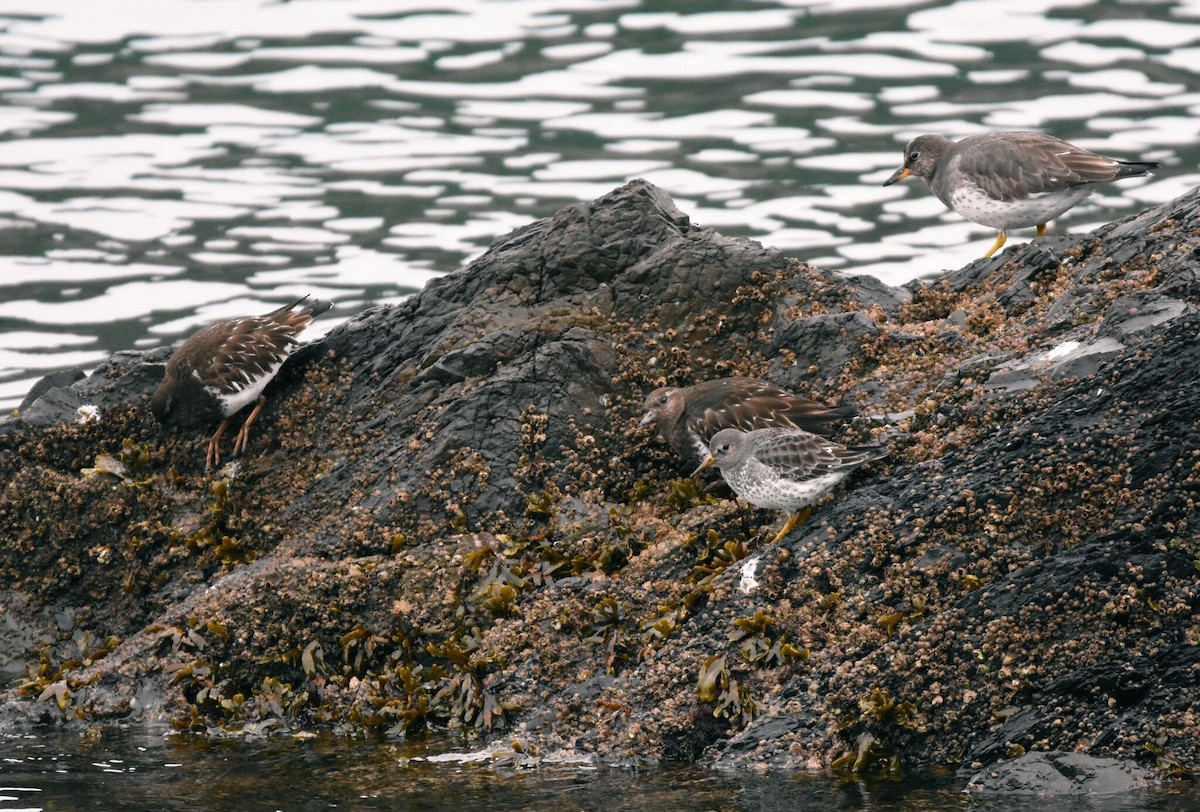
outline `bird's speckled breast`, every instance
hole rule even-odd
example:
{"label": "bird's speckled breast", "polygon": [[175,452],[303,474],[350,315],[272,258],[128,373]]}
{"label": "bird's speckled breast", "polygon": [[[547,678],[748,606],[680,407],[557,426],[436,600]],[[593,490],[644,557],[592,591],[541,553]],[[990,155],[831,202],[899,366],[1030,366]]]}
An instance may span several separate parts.
{"label": "bird's speckled breast", "polygon": [[808,479],[796,480],[785,478],[752,457],[742,465],[731,471],[722,470],[722,475],[735,493],[758,507],[794,512],[814,502],[838,484],[849,472],[844,470]]}

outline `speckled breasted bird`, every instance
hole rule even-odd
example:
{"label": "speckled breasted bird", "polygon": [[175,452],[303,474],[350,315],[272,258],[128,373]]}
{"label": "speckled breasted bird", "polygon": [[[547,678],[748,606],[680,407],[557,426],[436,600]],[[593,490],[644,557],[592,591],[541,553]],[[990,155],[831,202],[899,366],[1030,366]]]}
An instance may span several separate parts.
{"label": "speckled breasted bird", "polygon": [[888,455],[888,450],[878,446],[847,446],[800,429],[790,428],[767,428],[748,432],[732,429],[720,430],[711,439],[708,455],[692,475],[711,465],[718,466],[723,478],[737,495],[758,507],[788,511],[789,517],[774,539],[777,543],[812,513],[809,507],[860,466]]}
{"label": "speckled breasted bird", "polygon": [[709,441],[720,429],[737,428],[747,431],[771,427],[792,427],[824,435],[832,433],[838,426],[857,415],[853,407],[846,405],[831,406],[790,392],[762,380],[742,377],[730,377],[707,381],[686,387],[662,387],[651,392],[646,399],[646,412],[638,425],[656,424],[658,432],[688,465],[696,465],[709,451]]}
{"label": "speckled breasted bird", "polygon": [[251,403],[255,405],[235,439],[233,454],[245,451],[251,425],[265,402],[263,391],[298,344],[296,337],[315,317],[331,308],[333,303],[309,300],[305,297],[264,315],[228,319],[209,325],[188,338],[172,355],[167,364],[163,380],[151,399],[150,408],[157,420],[164,424],[186,428],[223,421],[207,442],[206,471],[220,461],[219,442],[236,414]]}
{"label": "speckled breasted bird", "polygon": [[1103,183],[1146,174],[1160,165],[1155,162],[1128,162],[1105,157],[1045,134],[1034,132],[1007,132],[975,135],[953,142],[939,135],[921,135],[906,144],[902,165],[882,185],[887,186],[912,175],[923,179],[936,197],[945,205],[972,222],[998,229],[997,240],[983,257],[990,257],[1005,244],[1008,229],[1035,226],[1037,236],[1044,236],[1047,223],[1081,202]]}

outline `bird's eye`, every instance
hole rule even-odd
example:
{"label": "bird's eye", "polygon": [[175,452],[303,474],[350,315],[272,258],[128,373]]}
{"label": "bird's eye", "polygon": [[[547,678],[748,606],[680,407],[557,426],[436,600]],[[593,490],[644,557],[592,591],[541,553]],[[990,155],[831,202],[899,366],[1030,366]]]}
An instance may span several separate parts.
{"label": "bird's eye", "polygon": [[909,156],[909,162],[916,161],[920,156],[920,151],[912,151]]}
{"label": "bird's eye", "polygon": [[662,395],[657,401],[659,405],[666,405],[669,400],[669,395]]}

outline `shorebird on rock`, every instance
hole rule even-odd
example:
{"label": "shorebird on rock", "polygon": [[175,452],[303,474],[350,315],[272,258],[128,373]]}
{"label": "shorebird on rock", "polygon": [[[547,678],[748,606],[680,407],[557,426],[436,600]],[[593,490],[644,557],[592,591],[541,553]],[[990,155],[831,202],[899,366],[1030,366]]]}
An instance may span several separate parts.
{"label": "shorebird on rock", "polygon": [[811,514],[810,506],[827,493],[860,466],[888,455],[888,450],[878,446],[846,446],[803,430],[792,428],[767,428],[746,432],[735,429],[725,429],[715,433],[710,442],[710,453],[692,475],[715,463],[730,488],[738,495],[758,507],[788,511],[789,517],[773,541],[778,542]]}
{"label": "shorebird on rock", "polygon": [[903,165],[884,182],[884,187],[913,175],[922,179],[940,201],[967,220],[999,230],[994,245],[983,255],[989,258],[1006,243],[1008,229],[1036,226],[1036,236],[1045,236],[1047,223],[1081,202],[1103,183],[1147,174],[1160,165],[1155,162],[1128,162],[1105,157],[1045,134],[1034,132],[1007,132],[975,135],[953,142],[939,135],[921,135],[909,142],[904,151]]}
{"label": "shorebird on rock", "polygon": [[702,382],[688,387],[662,387],[650,392],[645,403],[646,412],[638,425],[656,424],[658,432],[687,464],[694,465],[708,454],[710,438],[723,428],[738,428],[746,431],[771,427],[799,428],[822,435],[829,435],[841,424],[857,415],[854,408],[847,405],[829,406],[816,400],[795,394],[762,380],[742,377],[729,377]]}
{"label": "shorebird on rock", "polygon": [[251,425],[260,412],[265,401],[263,391],[298,344],[296,337],[315,317],[331,308],[333,303],[308,300],[307,296],[264,315],[228,319],[209,325],[188,338],[172,355],[167,364],[163,380],[151,399],[150,408],[157,420],[166,425],[191,427],[224,419],[207,442],[206,471],[220,461],[219,442],[238,412],[251,404],[256,403],[236,437],[233,450],[235,456],[246,449]]}

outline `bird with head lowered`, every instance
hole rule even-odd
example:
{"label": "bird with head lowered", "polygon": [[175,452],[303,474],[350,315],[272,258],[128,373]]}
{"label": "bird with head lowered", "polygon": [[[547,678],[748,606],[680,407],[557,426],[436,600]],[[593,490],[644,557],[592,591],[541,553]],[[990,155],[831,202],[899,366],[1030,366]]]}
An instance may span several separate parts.
{"label": "bird with head lowered", "polygon": [[638,425],[656,424],[658,432],[687,464],[694,465],[708,454],[710,438],[723,428],[738,428],[745,431],[771,427],[799,428],[822,435],[829,435],[840,425],[856,416],[855,408],[848,405],[829,406],[819,401],[793,393],[766,381],[744,377],[728,377],[706,381],[685,387],[661,387],[648,394],[645,403],[646,412]]}
{"label": "bird with head lowered", "polygon": [[220,461],[219,442],[238,412],[251,404],[256,403],[236,437],[233,450],[235,455],[244,451],[248,442],[250,426],[261,411],[265,398],[262,392],[298,344],[296,337],[318,315],[330,309],[332,304],[303,298],[263,315],[235,318],[217,322],[202,329],[186,340],[169,358],[162,381],[150,401],[151,411],[161,424],[187,428],[223,420],[217,430],[207,441],[206,471]]}

